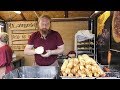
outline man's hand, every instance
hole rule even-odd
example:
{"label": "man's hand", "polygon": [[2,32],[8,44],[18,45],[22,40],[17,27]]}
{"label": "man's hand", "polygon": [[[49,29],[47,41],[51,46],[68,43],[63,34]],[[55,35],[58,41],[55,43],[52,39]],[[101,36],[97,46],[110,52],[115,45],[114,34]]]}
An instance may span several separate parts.
{"label": "man's hand", "polygon": [[36,48],[35,51],[36,54],[42,54],[44,51],[44,47],[40,46]]}
{"label": "man's hand", "polygon": [[46,54],[41,54],[42,57],[49,57],[51,55],[55,55],[62,54],[64,50],[64,45],[60,45],[62,46],[58,46],[57,49],[53,50],[46,50]]}
{"label": "man's hand", "polygon": [[46,53],[45,54],[41,54],[42,57],[48,57],[53,54],[50,52],[53,50],[46,50]]}

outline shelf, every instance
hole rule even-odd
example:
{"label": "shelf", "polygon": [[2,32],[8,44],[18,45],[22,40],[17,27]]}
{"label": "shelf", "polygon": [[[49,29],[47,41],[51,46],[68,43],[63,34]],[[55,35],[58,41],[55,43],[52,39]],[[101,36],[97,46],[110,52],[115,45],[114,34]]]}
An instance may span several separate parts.
{"label": "shelf", "polygon": [[77,48],[77,51],[81,51],[90,50],[94,50],[94,48],[87,48],[83,47],[85,48]]}
{"label": "shelf", "polygon": [[78,51],[77,54],[83,54],[94,55],[94,53],[93,52],[85,51],[81,51],[83,52]]}
{"label": "shelf", "polygon": [[92,53],[89,51],[77,51],[77,53]]}
{"label": "shelf", "polygon": [[77,43],[77,45],[94,45],[94,43],[92,42],[90,43]]}
{"label": "shelf", "polygon": [[92,47],[93,49],[94,45],[77,45],[77,48],[86,47]]}
{"label": "shelf", "polygon": [[95,34],[94,37],[92,39],[88,39],[83,41],[79,41],[77,37],[78,34],[76,34],[75,37],[75,45],[76,57],[79,55],[86,54],[93,57],[95,60]]}
{"label": "shelf", "polygon": [[77,39],[77,42],[91,42],[89,41],[93,42],[94,41],[94,37],[93,39],[89,39],[84,41],[78,41]]}

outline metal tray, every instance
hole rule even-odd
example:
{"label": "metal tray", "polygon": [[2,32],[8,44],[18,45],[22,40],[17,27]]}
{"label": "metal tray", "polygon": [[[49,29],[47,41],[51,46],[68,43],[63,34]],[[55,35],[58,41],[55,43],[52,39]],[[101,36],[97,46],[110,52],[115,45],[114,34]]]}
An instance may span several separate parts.
{"label": "metal tray", "polygon": [[39,78],[44,79],[42,78],[51,79],[56,79],[58,75],[58,67],[52,66],[25,66],[18,68],[3,76],[3,79],[15,79],[13,78],[17,79],[20,78],[24,79],[27,78],[25,79],[30,78],[37,78],[41,79]]}

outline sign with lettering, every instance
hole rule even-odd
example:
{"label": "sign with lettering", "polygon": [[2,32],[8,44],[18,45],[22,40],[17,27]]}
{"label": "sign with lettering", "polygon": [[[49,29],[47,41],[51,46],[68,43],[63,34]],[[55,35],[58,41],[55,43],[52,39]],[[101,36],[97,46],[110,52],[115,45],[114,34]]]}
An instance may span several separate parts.
{"label": "sign with lettering", "polygon": [[28,39],[30,35],[31,34],[12,34],[11,37],[12,41],[17,40],[28,40]]}
{"label": "sign with lettering", "polygon": [[37,31],[37,22],[35,21],[17,21],[15,22],[7,22],[7,29],[9,36],[9,45],[11,46],[12,50],[19,51],[23,51],[27,43],[30,36],[33,32]]}
{"label": "sign with lettering", "polygon": [[37,22],[35,21],[17,21],[15,22],[8,22],[7,25],[8,29],[11,30],[31,30],[32,28],[32,30],[37,28]]}

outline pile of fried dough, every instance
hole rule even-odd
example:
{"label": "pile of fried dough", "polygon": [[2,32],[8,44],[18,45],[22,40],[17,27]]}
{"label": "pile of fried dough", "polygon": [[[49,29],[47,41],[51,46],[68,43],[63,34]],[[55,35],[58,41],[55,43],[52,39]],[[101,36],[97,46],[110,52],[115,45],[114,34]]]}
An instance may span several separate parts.
{"label": "pile of fried dough", "polygon": [[88,77],[100,77],[105,76],[105,72],[101,69],[94,59],[90,57],[86,54],[82,54],[84,55],[78,55],[78,58],[72,58],[64,59],[64,61],[62,65],[60,70],[61,74],[61,76],[65,76],[66,78],[66,76],[71,78],[74,77],[83,77],[81,78]]}

